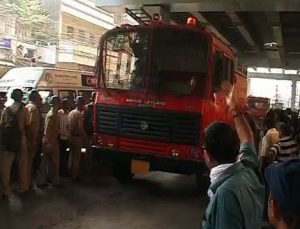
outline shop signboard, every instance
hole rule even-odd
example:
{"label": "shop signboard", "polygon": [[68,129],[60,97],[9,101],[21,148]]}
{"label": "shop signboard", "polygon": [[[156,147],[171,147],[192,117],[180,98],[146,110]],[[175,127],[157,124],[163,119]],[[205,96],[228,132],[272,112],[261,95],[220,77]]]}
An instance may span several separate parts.
{"label": "shop signboard", "polygon": [[1,38],[0,39],[0,48],[9,49],[11,49],[11,39]]}

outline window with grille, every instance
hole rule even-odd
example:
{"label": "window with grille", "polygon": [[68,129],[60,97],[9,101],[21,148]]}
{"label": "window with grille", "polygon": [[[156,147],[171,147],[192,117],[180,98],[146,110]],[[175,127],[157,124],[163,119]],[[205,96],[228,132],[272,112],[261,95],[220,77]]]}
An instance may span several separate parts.
{"label": "window with grille", "polygon": [[79,30],[79,41],[83,42],[87,40],[86,39],[85,31],[81,30]]}
{"label": "window with grille", "polygon": [[74,28],[70,26],[67,26],[67,32],[68,38],[74,38]]}
{"label": "window with grille", "polygon": [[95,46],[96,42],[95,43],[95,38],[94,34],[90,34],[90,44],[91,46]]}

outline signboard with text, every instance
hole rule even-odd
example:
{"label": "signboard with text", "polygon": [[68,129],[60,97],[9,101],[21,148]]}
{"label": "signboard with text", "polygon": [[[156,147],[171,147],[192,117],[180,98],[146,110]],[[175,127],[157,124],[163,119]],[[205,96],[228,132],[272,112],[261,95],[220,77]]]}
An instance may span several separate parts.
{"label": "signboard with text", "polygon": [[97,88],[97,82],[98,82],[96,77],[92,75],[86,75],[82,74],[82,86],[86,86],[95,88],[96,86]]}
{"label": "signboard with text", "polygon": [[1,38],[0,39],[0,48],[9,49],[11,49],[11,39]]}
{"label": "signboard with text", "polygon": [[80,79],[78,73],[74,72],[62,71],[54,71],[47,70],[44,74],[44,80],[41,80],[40,83],[41,86],[45,86],[44,84],[48,85],[49,86],[53,86],[60,87],[58,86],[69,87],[80,87],[81,85]]}

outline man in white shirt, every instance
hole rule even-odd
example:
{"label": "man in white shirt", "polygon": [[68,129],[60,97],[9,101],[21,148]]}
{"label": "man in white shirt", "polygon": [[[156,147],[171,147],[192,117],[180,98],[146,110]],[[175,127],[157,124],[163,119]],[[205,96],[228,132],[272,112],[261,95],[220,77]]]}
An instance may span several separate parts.
{"label": "man in white shirt", "polygon": [[[268,130],[264,137],[263,136],[262,143],[260,153],[260,162],[259,169],[262,175],[264,175],[265,168],[269,165],[273,163],[273,156],[270,151],[271,147],[279,141],[279,133],[277,129],[275,128],[276,124],[274,118],[267,117],[265,120],[265,126],[266,126]],[[269,189],[266,184],[265,189],[265,204],[263,216],[264,220],[268,220],[268,214],[267,210],[269,193]]]}
{"label": "man in white shirt", "polygon": [[60,138],[59,142],[60,150],[60,175],[63,176],[68,176],[68,169],[69,153],[70,152],[66,150],[69,148],[68,139],[68,117],[70,110],[70,104],[68,99],[64,99],[62,102],[62,109],[58,110],[58,114],[60,122]]}
{"label": "man in white shirt", "polygon": [[264,137],[263,136],[262,143],[260,153],[260,170],[263,175],[264,173],[264,169],[267,165],[271,164],[273,160],[272,155],[270,155],[270,151],[271,147],[279,141],[279,133],[275,126],[276,125],[274,120],[268,117],[267,117],[265,121],[265,124],[268,130]]}

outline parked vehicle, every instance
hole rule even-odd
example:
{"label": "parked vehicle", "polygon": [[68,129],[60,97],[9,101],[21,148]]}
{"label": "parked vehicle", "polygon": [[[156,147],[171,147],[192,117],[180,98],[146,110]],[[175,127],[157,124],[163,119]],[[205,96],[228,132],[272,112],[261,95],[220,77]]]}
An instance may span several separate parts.
{"label": "parked vehicle", "polygon": [[[94,73],[74,70],[63,69],[43,67],[24,67],[20,68],[14,68],[7,72],[0,80],[0,91],[5,91],[9,93],[15,88],[20,88],[25,92],[24,99],[25,103],[27,99],[27,92],[33,89],[37,89],[43,98],[43,102],[45,105],[43,108],[43,113],[47,112],[49,108],[46,103],[47,99],[53,95],[57,95],[61,98],[69,98],[72,102],[76,97],[77,95],[81,95],[85,97],[88,104],[92,90],[93,92],[94,90],[93,86],[97,85],[96,80]],[[6,105],[12,104],[12,101],[8,95],[8,100]]]}
{"label": "parked vehicle", "polygon": [[248,107],[253,117],[254,117],[258,119],[264,119],[266,115],[270,108],[270,100],[269,98],[259,97],[249,96],[248,99]]}

